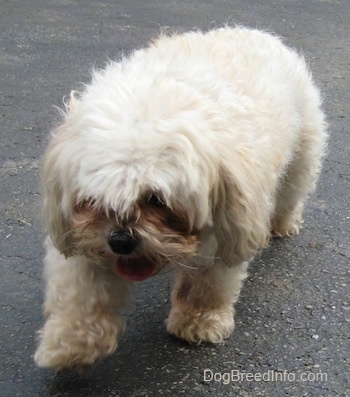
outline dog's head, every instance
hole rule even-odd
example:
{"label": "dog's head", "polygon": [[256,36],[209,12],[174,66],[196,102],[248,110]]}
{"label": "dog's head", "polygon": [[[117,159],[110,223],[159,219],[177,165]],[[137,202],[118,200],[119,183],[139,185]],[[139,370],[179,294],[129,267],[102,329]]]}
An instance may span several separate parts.
{"label": "dog's head", "polygon": [[121,81],[114,87],[110,87],[113,80],[109,74],[114,70],[109,70],[102,75],[96,75],[93,83],[79,99],[72,96],[63,124],[54,131],[44,161],[44,214],[52,243],[66,256],[84,255],[102,263],[106,257],[114,258],[120,273],[130,279],[141,280],[156,272],[168,262],[177,262],[200,253],[203,243],[203,230],[211,229],[216,236],[218,251],[212,255],[220,257],[228,264],[248,259],[267,237],[262,233],[266,225],[266,214],[261,209],[254,185],[254,173],[245,155],[238,148],[228,147],[225,138],[229,137],[230,129],[215,104],[176,82],[161,83],[144,88],[147,95],[136,95],[130,86],[124,88]]}

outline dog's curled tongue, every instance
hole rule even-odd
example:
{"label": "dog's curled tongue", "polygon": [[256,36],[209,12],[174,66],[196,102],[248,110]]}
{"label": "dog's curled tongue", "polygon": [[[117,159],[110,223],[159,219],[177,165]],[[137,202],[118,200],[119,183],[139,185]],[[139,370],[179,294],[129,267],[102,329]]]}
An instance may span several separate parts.
{"label": "dog's curled tongue", "polygon": [[117,269],[120,275],[129,280],[136,281],[142,281],[146,279],[151,276],[155,272],[156,268],[156,264],[145,258],[141,259],[139,258],[135,259],[127,258],[128,259],[121,257],[117,260],[116,265]]}

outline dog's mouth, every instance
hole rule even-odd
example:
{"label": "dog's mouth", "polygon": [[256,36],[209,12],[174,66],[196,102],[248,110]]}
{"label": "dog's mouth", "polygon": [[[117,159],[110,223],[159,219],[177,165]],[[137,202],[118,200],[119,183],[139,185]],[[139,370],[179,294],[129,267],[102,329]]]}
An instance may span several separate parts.
{"label": "dog's mouth", "polygon": [[119,274],[126,279],[134,281],[142,281],[150,277],[156,273],[160,270],[158,265],[156,262],[146,258],[133,258],[119,257],[116,263],[116,267]]}

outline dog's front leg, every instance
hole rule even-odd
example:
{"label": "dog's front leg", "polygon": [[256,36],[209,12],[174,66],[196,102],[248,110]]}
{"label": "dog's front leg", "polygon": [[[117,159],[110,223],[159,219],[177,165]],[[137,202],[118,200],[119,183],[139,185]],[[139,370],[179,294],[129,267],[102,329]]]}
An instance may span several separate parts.
{"label": "dog's front leg", "polygon": [[35,355],[35,362],[42,367],[51,367],[58,371],[71,368],[81,370],[113,352],[116,348],[118,341],[124,330],[125,326],[123,320],[118,312],[127,305],[131,290],[131,283],[119,277],[111,268],[107,269],[93,263],[85,257],[74,257],[66,259],[53,247],[48,245],[48,250],[45,260],[46,295],[44,310],[47,321],[39,333],[40,343]]}
{"label": "dog's front leg", "polygon": [[220,263],[215,263],[214,265],[193,270],[183,270],[178,273],[174,288],[172,294],[172,308],[166,323],[168,331],[172,334],[191,343],[211,342],[212,343],[222,343],[224,339],[228,338],[234,329],[234,304],[238,298],[242,283],[246,276],[247,264],[246,262],[238,266],[228,267]]}

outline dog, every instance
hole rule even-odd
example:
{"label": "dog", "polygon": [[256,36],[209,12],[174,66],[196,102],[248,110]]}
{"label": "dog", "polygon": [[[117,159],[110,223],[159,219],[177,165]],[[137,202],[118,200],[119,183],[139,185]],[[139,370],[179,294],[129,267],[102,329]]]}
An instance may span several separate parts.
{"label": "dog", "polygon": [[168,332],[191,343],[222,343],[234,330],[234,309],[250,260],[267,245],[272,236],[282,237],[297,235],[302,223],[303,203],[316,186],[327,142],[327,126],[321,107],[321,97],[303,58],[272,34],[243,27],[226,27],[206,32],[200,31],[161,36],[142,49],[93,73],[91,82],[79,93],[72,91],[64,113],[64,121],[53,131],[43,162],[43,210],[48,233],[44,273],[46,284],[44,311],[46,322],[39,332],[39,343],[35,356],[36,365],[56,369],[82,369],[113,353],[125,329],[121,312],[128,307],[134,284],[168,269],[173,269],[175,279],[171,300],[172,307],[166,325]]}

